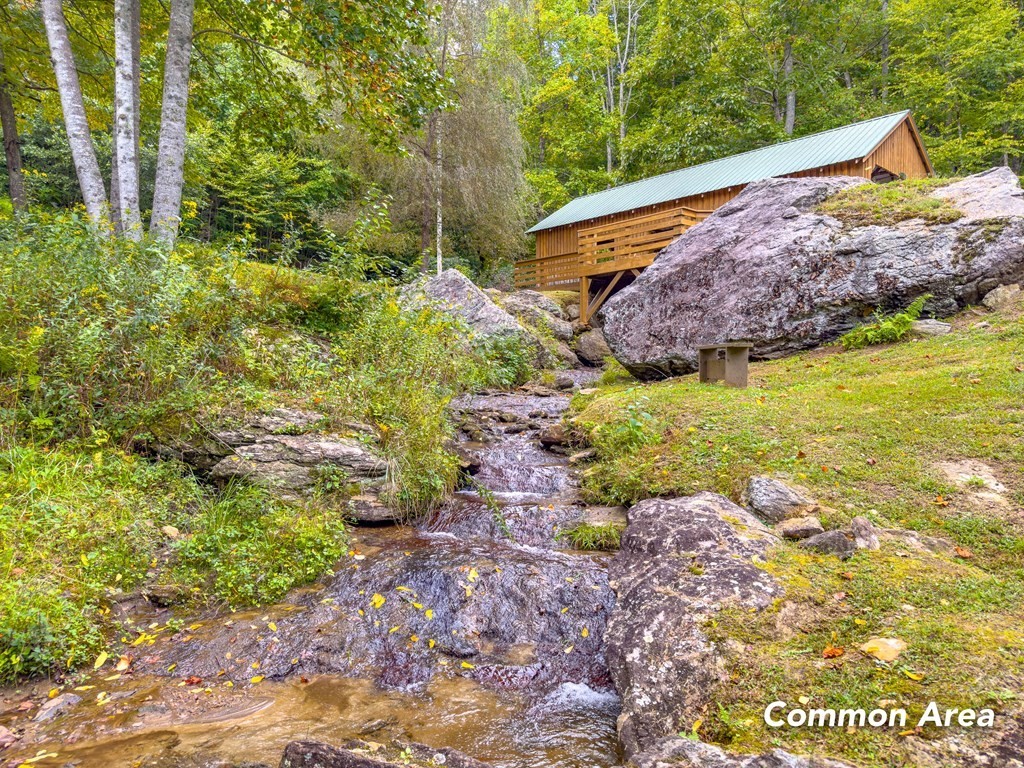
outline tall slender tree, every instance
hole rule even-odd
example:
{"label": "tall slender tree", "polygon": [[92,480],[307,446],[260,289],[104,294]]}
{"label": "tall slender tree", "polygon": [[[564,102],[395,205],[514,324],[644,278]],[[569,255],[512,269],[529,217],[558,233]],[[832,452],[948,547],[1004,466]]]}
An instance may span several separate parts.
{"label": "tall slender tree", "polygon": [[15,111],[11,95],[3,49],[0,44],[0,123],[2,127],[4,150],[8,176],[10,198],[15,211],[27,211],[28,203],[23,174],[23,167]]}
{"label": "tall slender tree", "polygon": [[50,51],[50,55],[61,103],[65,126],[73,160],[86,209],[91,220],[98,225],[103,222],[107,203],[105,187],[93,144],[74,57],[70,42],[61,0],[39,0]]}
{"label": "tall slender tree", "polygon": [[163,95],[155,188],[151,219],[151,230],[157,238],[169,246],[173,246],[179,229],[186,142],[186,124],[193,32],[194,0],[172,0],[168,33],[163,84]]}
{"label": "tall slender tree", "polygon": [[140,214],[139,143],[137,134],[139,105],[137,101],[139,90],[137,86],[136,56],[138,29],[134,26],[139,15],[132,9],[138,0],[115,0],[114,8],[115,58],[115,89],[114,152],[113,175],[117,183],[112,182],[112,188],[117,187],[117,200],[112,202],[118,212],[118,218],[123,234],[134,240],[140,239],[143,233]]}

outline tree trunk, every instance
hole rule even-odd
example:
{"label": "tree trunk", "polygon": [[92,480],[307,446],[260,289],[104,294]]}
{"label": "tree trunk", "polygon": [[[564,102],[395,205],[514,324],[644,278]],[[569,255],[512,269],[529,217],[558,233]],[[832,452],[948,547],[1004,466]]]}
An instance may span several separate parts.
{"label": "tree trunk", "polygon": [[194,0],[172,0],[171,6],[164,74],[161,121],[151,225],[151,230],[159,240],[172,248],[178,232],[184,175],[184,165],[188,95],[193,27]]}
{"label": "tree trunk", "polygon": [[140,240],[142,233],[139,198],[137,115],[134,57],[135,52],[133,21],[135,15],[132,9],[135,0],[114,0],[115,56],[115,132],[113,174],[117,178],[116,186],[112,180],[112,197],[115,185],[117,190],[117,206],[122,233],[131,239]]}
{"label": "tree trunk", "polygon": [[889,72],[890,66],[889,62],[890,40],[888,22],[888,10],[889,0],[882,0],[881,6],[881,10],[883,29],[880,44],[881,66],[882,82],[880,95],[883,103],[887,100]]}
{"label": "tree trunk", "polygon": [[443,197],[442,130],[442,121],[440,113],[438,113],[436,132],[435,177],[435,208],[436,224],[435,239],[437,270],[439,276],[443,270],[442,248],[443,226],[443,211],[442,207]]}
{"label": "tree trunk", "polygon": [[105,187],[95,153],[62,7],[61,0],[39,0],[45,26],[67,134],[72,156],[86,209],[91,220],[97,225],[102,222],[106,201]]}
{"label": "tree trunk", "polygon": [[438,112],[432,112],[427,121],[425,145],[421,153],[424,161],[424,169],[422,191],[422,213],[420,225],[420,251],[421,255],[420,266],[421,273],[429,273],[431,265],[431,242],[433,223],[433,204],[434,174],[433,159],[435,123]]}
{"label": "tree trunk", "polygon": [[792,81],[794,65],[793,60],[792,42],[789,38],[785,44],[783,66],[784,83],[786,90],[784,130],[787,135],[792,135],[795,126],[796,92]]}
{"label": "tree trunk", "polygon": [[2,48],[0,48],[0,122],[2,129],[4,148],[9,181],[9,192],[15,212],[27,210],[28,202],[22,171],[22,159],[16,121],[16,116],[7,81]]}

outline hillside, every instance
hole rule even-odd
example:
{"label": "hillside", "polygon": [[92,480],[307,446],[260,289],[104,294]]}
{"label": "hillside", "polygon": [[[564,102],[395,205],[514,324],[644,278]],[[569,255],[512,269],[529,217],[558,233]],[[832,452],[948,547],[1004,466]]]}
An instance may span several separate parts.
{"label": "hillside", "polygon": [[[730,682],[719,690],[704,722],[693,724],[695,734],[743,752],[778,746],[845,759],[856,765],[946,765],[941,741],[931,746],[910,729],[769,729],[761,717],[766,704],[776,699],[818,706],[865,706],[882,700],[919,712],[934,698],[949,707],[994,707],[1000,713],[1015,712],[1024,669],[1024,534],[1020,523],[1024,504],[1024,306],[999,313],[971,309],[954,318],[950,335],[844,352],[835,345],[779,360],[751,364],[751,387],[743,391],[697,384],[696,375],[640,386],[625,376],[575,400],[571,423],[578,438],[595,448],[596,460],[583,472],[585,497],[592,503],[628,505],[652,496],[674,497],[712,489],[740,501],[751,476],[774,475],[801,487],[820,503],[819,516],[826,530],[848,525],[854,516],[866,516],[878,530],[891,530],[878,551],[860,550],[847,562],[786,543],[774,547],[762,568],[783,582],[787,596],[762,614],[726,610],[704,629],[724,646]],[[874,635],[896,636],[909,646],[894,664],[882,664],[856,649]],[[932,728],[919,735],[935,740],[948,734]]]}

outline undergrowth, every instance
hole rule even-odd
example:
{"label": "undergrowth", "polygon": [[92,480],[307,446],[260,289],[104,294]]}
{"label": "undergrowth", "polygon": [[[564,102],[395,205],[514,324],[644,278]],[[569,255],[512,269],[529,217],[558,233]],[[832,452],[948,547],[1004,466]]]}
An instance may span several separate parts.
{"label": "undergrowth", "polygon": [[454,486],[459,465],[445,446],[452,433],[443,411],[450,398],[469,389],[517,384],[529,374],[529,352],[512,343],[473,346],[463,327],[441,312],[402,310],[394,287],[247,261],[244,246],[215,248],[183,242],[170,254],[153,243],[98,238],[76,214],[59,213],[0,219],[0,614],[0,680],[74,668],[90,658],[111,628],[110,601],[161,580],[195,599],[239,606],[276,600],[290,587],[311,581],[326,572],[345,548],[344,506],[314,498],[304,503],[283,503],[260,489],[236,484],[221,491],[199,484],[185,466],[135,455],[169,437],[186,441],[246,414],[284,405],[322,412],[324,430],[344,430],[355,421],[370,428],[388,465],[388,501],[411,515],[426,509]]}
{"label": "undergrowth", "polygon": [[873,320],[851,330],[840,337],[839,342],[845,350],[861,349],[868,346],[896,342],[902,340],[910,331],[914,322],[919,319],[926,302],[931,296],[926,294],[916,298],[904,311],[887,315],[877,311]]}

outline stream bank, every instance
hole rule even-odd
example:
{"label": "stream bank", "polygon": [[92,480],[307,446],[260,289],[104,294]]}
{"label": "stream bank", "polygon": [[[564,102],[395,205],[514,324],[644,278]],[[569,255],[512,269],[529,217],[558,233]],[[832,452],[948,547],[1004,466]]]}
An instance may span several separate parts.
{"label": "stream bank", "polygon": [[[34,703],[34,697],[9,694],[13,706],[0,714],[0,723],[22,737],[3,757],[17,761],[47,753],[34,766],[151,766],[276,765],[287,741],[310,738],[336,744],[357,737],[381,742],[399,738],[455,748],[501,768],[613,766],[621,762],[614,726],[619,707],[604,657],[604,630],[614,599],[607,580],[607,556],[563,549],[556,533],[586,516],[567,459],[540,447],[539,433],[559,421],[570,395],[537,387],[519,392],[465,396],[452,405],[462,425],[462,449],[474,458],[473,484],[457,492],[437,513],[413,525],[354,528],[351,550],[324,584],[294,592],[286,602],[265,609],[203,617],[179,629],[168,612],[147,616],[121,652],[132,658],[130,668],[120,675],[107,665],[62,694],[70,704],[57,716],[39,722],[37,705],[19,711],[20,699]],[[577,372],[577,383],[593,374]]]}

